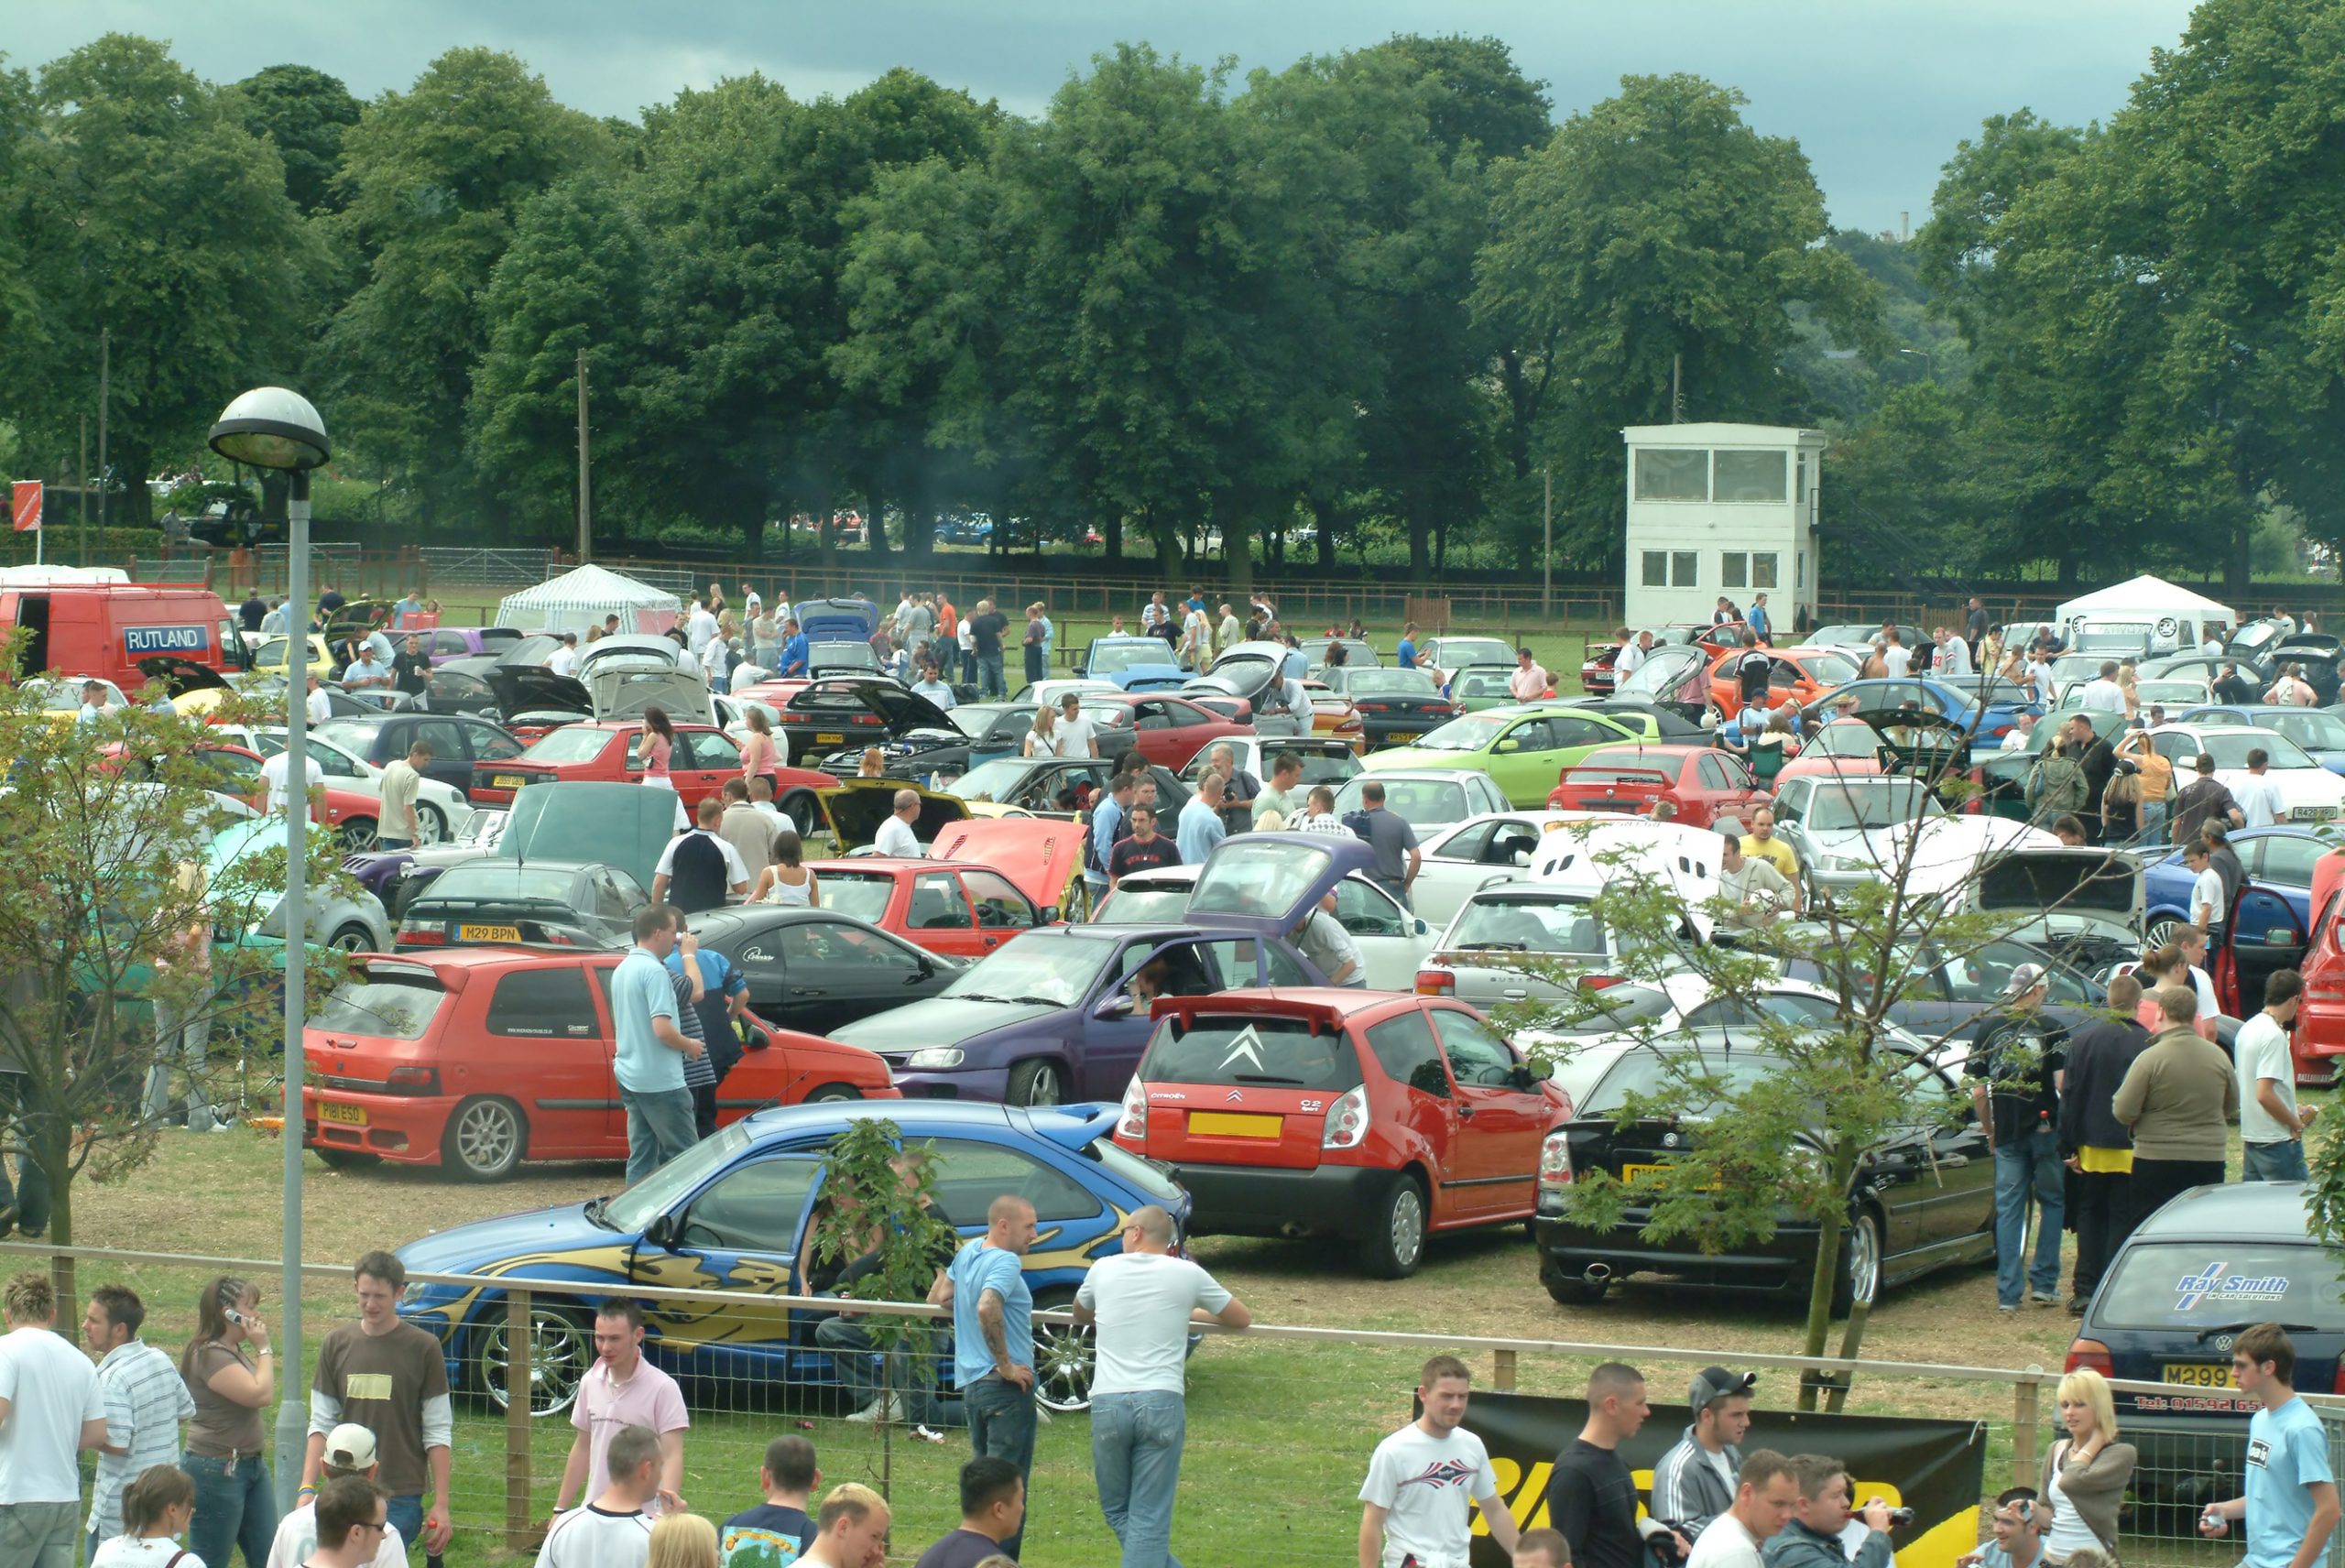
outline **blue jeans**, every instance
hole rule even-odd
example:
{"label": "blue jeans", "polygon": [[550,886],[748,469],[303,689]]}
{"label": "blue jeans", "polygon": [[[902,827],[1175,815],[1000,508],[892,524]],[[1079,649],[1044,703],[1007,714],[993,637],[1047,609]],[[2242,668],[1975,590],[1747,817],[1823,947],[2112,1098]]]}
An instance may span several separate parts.
{"label": "blue jeans", "polygon": [[2145,843],[2164,844],[2167,842],[2167,824],[2170,802],[2161,800],[2154,801],[2140,801],[2137,807],[2140,832],[2138,836]]}
{"label": "blue jeans", "polygon": [[2242,1143],[2242,1181],[2307,1181],[2308,1175],[2303,1142],[2299,1138],[2268,1143]]}
{"label": "blue jeans", "polygon": [[193,1479],[196,1501],[187,1537],[189,1549],[210,1568],[228,1568],[233,1549],[241,1545],[247,1568],[265,1568],[278,1520],[268,1465],[259,1454],[242,1455],[234,1462],[219,1458],[190,1453],[182,1455],[179,1466]]}
{"label": "blue jeans", "polygon": [[1172,1391],[1151,1390],[1094,1396],[1091,1428],[1096,1486],[1105,1519],[1122,1544],[1120,1568],[1181,1568],[1169,1551],[1170,1529],[1185,1433],[1185,1409],[1183,1395]]}
{"label": "blue jeans", "polygon": [[[1022,1479],[1030,1479],[1038,1423],[1031,1391],[990,1375],[971,1385],[963,1392],[975,1455],[1003,1458],[1017,1465]],[[1003,1553],[1016,1559],[1022,1539],[1023,1524],[1019,1532],[999,1543]],[[1031,1491],[1027,1521],[1031,1519]]]}
{"label": "blue jeans", "polygon": [[[934,1392],[937,1339],[932,1334],[916,1334],[892,1355],[893,1365],[884,1370],[885,1382],[904,1397],[905,1419],[915,1424],[935,1428],[965,1424],[961,1410],[940,1400]],[[884,1377],[878,1352],[859,1321],[843,1316],[824,1318],[815,1327],[815,1344],[832,1354],[834,1369],[856,1409],[879,1396]]]}
{"label": "blue jeans", "polygon": [[627,1116],[628,1149],[625,1182],[631,1187],[690,1149],[696,1140],[693,1103],[690,1089],[679,1088],[668,1091],[639,1093],[621,1089],[621,1098]]}
{"label": "blue jeans", "polygon": [[423,1510],[420,1494],[391,1497],[386,1500],[387,1523],[398,1530],[403,1543],[415,1558],[420,1559],[424,1555],[420,1541]]}
{"label": "blue jeans", "polygon": [[1994,1151],[1996,1211],[1997,1287],[1999,1305],[2015,1306],[2021,1303],[2029,1201],[2033,1197],[2038,1212],[2038,1231],[2032,1267],[2025,1267],[2027,1287],[2045,1295],[2056,1293],[2065,1196],[2065,1168],[2053,1130],[2038,1127],[2013,1143],[1998,1142]]}
{"label": "blue jeans", "polygon": [[998,654],[990,655],[976,655],[977,682],[981,698],[1002,698],[1005,694],[1003,655]]}
{"label": "blue jeans", "polygon": [[411,850],[414,846],[414,842],[409,839],[386,837],[378,834],[376,841],[376,850],[387,852]]}

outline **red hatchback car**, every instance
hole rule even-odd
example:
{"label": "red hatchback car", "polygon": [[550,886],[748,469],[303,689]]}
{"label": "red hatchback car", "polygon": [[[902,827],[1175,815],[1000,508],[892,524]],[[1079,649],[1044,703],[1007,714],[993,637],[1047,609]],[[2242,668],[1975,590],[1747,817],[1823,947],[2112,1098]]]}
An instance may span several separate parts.
{"label": "red hatchback car", "polygon": [[1344,988],[1232,991],[1157,1000],[1155,1031],[1125,1096],[1116,1142],[1166,1166],[1194,1198],[1192,1231],[1269,1236],[1329,1233],[1357,1243],[1366,1271],[1381,1278],[1403,1278],[1420,1266],[1427,1234],[1526,1220],[1534,1213],[1542,1141],[1572,1116],[1569,1096],[1534,1071],[1479,1014],[1463,1003]]}
{"label": "red hatchback car", "polygon": [[[304,1138],[327,1163],[345,1168],[382,1161],[446,1167],[474,1180],[496,1180],[525,1160],[625,1159],[627,1126],[611,1063],[616,1048],[607,986],[621,954],[486,948],[453,950],[425,958],[369,958],[363,975],[337,989],[305,1030]],[[718,1119],[721,1125],[769,1105],[826,1100],[899,1097],[885,1063],[871,1051],[759,1024],[761,1034],[719,1087]]]}
{"label": "red hatchback car", "polygon": [[1715,747],[1670,745],[1648,746],[1624,746],[1601,748],[1564,770],[1547,802],[1549,809],[1620,811],[1647,815],[1657,799],[1666,796],[1677,806],[1676,822],[1694,827],[1712,827],[1719,814],[1737,815],[1761,795],[1742,760]]}
{"label": "red hatchback car", "polygon": [[1082,694],[1082,714],[1099,726],[1095,744],[1099,756],[1112,759],[1128,747],[1137,749],[1147,761],[1178,771],[1202,748],[1221,738],[1252,737],[1254,730],[1186,698],[1168,694],[1086,691]]}
{"label": "red hatchback car", "polygon": [[859,856],[808,863],[816,878],[823,907],[867,921],[927,951],[947,956],[975,958],[992,953],[1024,931],[1047,922],[1031,899],[999,872],[984,866],[942,861]]}
{"label": "red hatchback car", "polygon": [[[562,781],[642,782],[643,772],[638,757],[642,724],[635,719],[569,724],[549,732],[514,759],[475,764],[471,795],[474,805],[510,806],[514,793],[527,784]],[[682,803],[688,811],[741,772],[740,746],[726,734],[708,724],[676,724],[677,741],[670,758],[671,775]],[[777,804],[805,829],[821,816],[811,801],[816,790],[835,787],[837,779],[810,769],[784,767],[775,769]]]}

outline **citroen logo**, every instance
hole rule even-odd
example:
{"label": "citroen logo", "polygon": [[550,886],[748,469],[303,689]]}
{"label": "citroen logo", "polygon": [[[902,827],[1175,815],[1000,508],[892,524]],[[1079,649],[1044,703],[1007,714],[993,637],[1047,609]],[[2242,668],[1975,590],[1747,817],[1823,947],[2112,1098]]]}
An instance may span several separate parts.
{"label": "citroen logo", "polygon": [[1238,1103],[1242,1101],[1242,1093],[1233,1088],[1226,1094],[1226,1103]]}
{"label": "citroen logo", "polygon": [[1248,1026],[1233,1040],[1230,1050],[1219,1065],[1226,1069],[1242,1059],[1250,1064],[1257,1073],[1263,1072],[1263,1062],[1260,1053],[1261,1045],[1259,1036],[1253,1027]]}

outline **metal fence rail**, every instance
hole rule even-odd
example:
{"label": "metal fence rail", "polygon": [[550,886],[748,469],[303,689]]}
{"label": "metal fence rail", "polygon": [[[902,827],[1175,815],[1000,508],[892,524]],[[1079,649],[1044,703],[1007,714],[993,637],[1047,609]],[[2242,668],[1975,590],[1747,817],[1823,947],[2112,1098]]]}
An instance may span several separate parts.
{"label": "metal fence rail", "polygon": [[434,593],[468,589],[516,590],[531,585],[567,568],[554,567],[558,553],[545,549],[496,549],[464,547],[421,547],[417,552],[424,580]]}
{"label": "metal fence rail", "polygon": [[[1802,1372],[1852,1374],[1851,1413],[1899,1413],[1980,1421],[1990,1433],[1987,1492],[2036,1481],[2057,1371],[1824,1359],[1695,1348],[1261,1325],[1238,1335],[1215,1329],[1189,1364],[1189,1451],[1174,1546],[1185,1561],[1301,1567],[1350,1559],[1358,1478],[1375,1443],[1410,1418],[1410,1393],[1423,1359],[1441,1350],[1467,1356],[1482,1388],[1575,1398],[1598,1360],[1642,1365],[1721,1363],[1787,1374],[1763,1385],[1784,1403]],[[693,1418],[682,1496],[694,1510],[719,1519],[756,1502],[758,1458],[771,1437],[796,1431],[814,1442],[826,1483],[864,1480],[892,1497],[894,1557],[907,1561],[956,1523],[955,1473],[969,1451],[952,1399],[935,1394],[949,1367],[949,1330],[892,1373],[869,1356],[847,1356],[867,1387],[900,1386],[916,1426],[843,1421],[858,1399],[839,1385],[839,1361],[815,1348],[800,1313],[836,1310],[837,1301],[693,1287],[714,1279],[693,1254],[637,1258],[627,1295],[644,1302],[663,1359],[683,1382]],[[583,1325],[604,1289],[558,1278],[412,1275],[409,1286],[462,1302],[466,1326],[456,1338],[453,1568],[530,1550],[548,1519],[573,1434],[567,1418],[570,1389],[594,1353]],[[146,1340],[175,1354],[192,1330],[196,1296],[218,1274],[270,1281],[279,1266],[267,1260],[147,1254],[0,1242],[0,1271],[43,1260],[60,1277],[60,1322],[97,1283],[128,1284],[147,1301]],[[2238,1495],[2245,1421],[2238,1432],[2169,1450],[2143,1473],[2122,1546],[2128,1565],[2230,1563],[2237,1538],[2215,1551],[2184,1534],[2205,1500]],[[1113,1561],[1116,1548],[1098,1514],[1085,1415],[1071,1408],[1054,1412],[1039,1436],[1024,1562],[1044,1568]],[[352,1315],[346,1264],[306,1266],[305,1316],[330,1326]],[[1046,1382],[1052,1356],[1074,1345],[1063,1314],[1037,1313],[1036,1331]],[[2316,1397],[2345,1465],[2345,1400]],[[925,1304],[856,1303],[858,1312],[930,1318]],[[298,1366],[306,1389],[318,1329]],[[2189,1394],[2163,1385],[2119,1383],[2121,1388]],[[1517,1510],[1530,1523],[1539,1504],[1525,1498]]]}

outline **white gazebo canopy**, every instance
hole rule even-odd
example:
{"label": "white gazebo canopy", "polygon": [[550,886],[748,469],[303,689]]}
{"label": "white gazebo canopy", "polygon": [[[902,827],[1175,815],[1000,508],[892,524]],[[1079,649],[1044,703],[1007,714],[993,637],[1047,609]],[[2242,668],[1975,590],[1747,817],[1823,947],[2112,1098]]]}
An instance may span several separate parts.
{"label": "white gazebo canopy", "polygon": [[2130,613],[2184,615],[2200,621],[2219,619],[2227,626],[2237,626],[2240,618],[2230,607],[2153,575],[2145,574],[2064,603],[2056,611],[2057,623],[2065,625],[2078,615]]}
{"label": "white gazebo canopy", "polygon": [[638,611],[672,621],[678,607],[678,595],[596,565],[584,564],[562,575],[502,599],[495,625],[558,632],[584,630],[602,624],[612,614],[619,616],[623,629],[633,633],[643,624]]}

